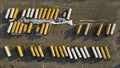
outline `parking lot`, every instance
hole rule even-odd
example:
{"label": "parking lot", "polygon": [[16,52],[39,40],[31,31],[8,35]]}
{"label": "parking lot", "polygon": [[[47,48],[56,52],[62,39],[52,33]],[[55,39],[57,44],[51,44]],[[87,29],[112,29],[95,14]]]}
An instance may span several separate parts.
{"label": "parking lot", "polygon": [[[118,0],[99,0],[101,1],[93,0],[48,0],[4,0],[0,0],[0,68],[34,68],[32,67],[39,68],[84,68],[97,68],[95,67],[102,68],[120,68],[120,41],[120,22],[120,1]],[[73,20],[74,26],[66,25],[68,24],[58,25],[51,25],[49,31],[48,35],[44,36],[28,35],[18,35],[16,36],[10,35],[6,33],[9,23],[9,22],[4,19],[5,13],[8,8],[18,8],[21,10],[27,8],[38,8],[43,7],[60,8],[60,12],[61,12],[67,9],[71,8],[73,9],[72,14],[70,19]],[[63,58],[58,59],[56,58],[52,58],[48,49],[48,47],[51,45],[56,45],[75,46],[84,46],[84,45],[88,47],[93,46],[105,46],[105,45],[109,46],[109,48],[112,58],[109,60],[101,60],[93,58],[89,59],[80,59],[76,61],[75,60],[71,60],[67,58]],[[96,38],[95,33],[97,29],[97,25],[101,22],[105,24],[112,23],[116,23],[117,25],[116,29],[115,30],[115,34],[112,36],[105,36],[103,31],[101,36]],[[77,24],[82,23],[80,20],[97,20],[97,22],[93,22],[88,36],[85,36],[81,35],[77,36],[75,35],[76,27]],[[43,47],[45,54],[46,57],[44,59],[38,58],[33,58],[30,53],[29,48],[30,45],[40,45]],[[26,56],[22,58],[19,57],[17,52],[15,48],[18,45],[22,45],[24,49],[25,53]],[[8,58],[3,48],[6,44],[12,48],[13,57]],[[102,22],[102,20],[106,20],[106,22]]]}

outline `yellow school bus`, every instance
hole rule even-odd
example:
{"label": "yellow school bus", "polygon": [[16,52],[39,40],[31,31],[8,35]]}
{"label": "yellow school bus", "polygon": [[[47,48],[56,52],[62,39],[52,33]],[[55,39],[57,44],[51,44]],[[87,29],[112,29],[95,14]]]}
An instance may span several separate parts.
{"label": "yellow school bus", "polygon": [[101,52],[104,59],[106,59],[106,55],[104,50],[103,47],[100,47]]}
{"label": "yellow school bus", "polygon": [[108,46],[106,46],[104,47],[107,58],[110,59],[111,57],[110,53],[108,49]]}
{"label": "yellow school bus", "polygon": [[21,34],[22,32],[22,28],[23,30],[24,23],[21,23],[20,28],[18,33]]}
{"label": "yellow school bus", "polygon": [[43,8],[40,8],[39,15],[38,14],[38,19],[41,19],[42,17],[43,12]]}
{"label": "yellow school bus", "polygon": [[44,34],[45,36],[48,32],[48,29],[50,24],[48,23],[46,23],[45,30],[44,29]]}
{"label": "yellow school bus", "polygon": [[53,7],[51,14],[50,15],[50,19],[53,19],[53,17],[55,13],[55,9]]}
{"label": "yellow school bus", "polygon": [[36,46],[34,46],[35,54],[36,52],[37,57],[40,57],[40,55]]}
{"label": "yellow school bus", "polygon": [[22,57],[24,56],[23,51],[21,46],[19,46],[21,45],[17,46],[17,49],[19,53],[19,56]]}
{"label": "yellow school bus", "polygon": [[49,19],[50,17],[51,9],[50,7],[47,13],[46,19]]}
{"label": "yellow school bus", "polygon": [[43,23],[40,30],[40,35],[42,35],[45,27],[45,23]]}
{"label": "yellow school bus", "polygon": [[57,58],[60,58],[60,56],[57,46],[55,46],[55,50]]}
{"label": "yellow school bus", "polygon": [[16,18],[19,12],[19,10],[20,9],[16,8],[13,16],[14,20]]}
{"label": "yellow school bus", "polygon": [[40,28],[38,25],[36,28],[36,33],[38,33]]}
{"label": "yellow school bus", "polygon": [[59,12],[59,8],[57,8],[56,11],[54,18],[56,20],[58,16]]}
{"label": "yellow school bus", "polygon": [[59,51],[62,57],[64,58],[65,56],[61,47],[62,46],[57,47],[59,48]]}
{"label": "yellow school bus", "polygon": [[89,22],[86,26],[85,30],[84,35],[88,35],[88,32],[91,24]]}
{"label": "yellow school bus", "polygon": [[16,28],[18,22],[15,21],[12,28],[11,33],[14,33],[15,32],[15,28]]}
{"label": "yellow school bus", "polygon": [[42,58],[44,57],[44,54],[40,45],[38,46],[38,50]]}
{"label": "yellow school bus", "polygon": [[31,44],[30,49],[31,52],[33,57],[37,56],[36,55],[33,47]]}
{"label": "yellow school bus", "polygon": [[53,44],[52,46],[51,44],[50,49],[53,57],[57,56],[55,54],[55,53]]}
{"label": "yellow school bus", "polygon": [[110,31],[112,26],[111,22],[110,24],[108,24],[107,28],[106,35],[110,35]]}
{"label": "yellow school bus", "polygon": [[19,20],[16,27],[15,33],[18,34],[18,32],[21,22]]}
{"label": "yellow school bus", "polygon": [[66,49],[64,45],[62,47],[64,53],[67,58],[68,56],[68,54]]}
{"label": "yellow school bus", "polygon": [[27,33],[31,33],[32,27],[33,27],[33,23],[30,23],[28,27]]}
{"label": "yellow school bus", "polygon": [[79,35],[81,31],[82,27],[82,24],[79,24],[76,34],[77,35]]}
{"label": "yellow school bus", "polygon": [[23,31],[26,32],[27,30],[27,26],[29,25],[25,24],[24,23]]}
{"label": "yellow school bus", "polygon": [[46,19],[45,18],[47,12],[47,8],[44,8],[43,14],[42,15],[42,19]]}
{"label": "yellow school bus", "polygon": [[99,24],[101,25],[99,27],[96,35],[99,36],[100,36],[103,26],[103,24]]}

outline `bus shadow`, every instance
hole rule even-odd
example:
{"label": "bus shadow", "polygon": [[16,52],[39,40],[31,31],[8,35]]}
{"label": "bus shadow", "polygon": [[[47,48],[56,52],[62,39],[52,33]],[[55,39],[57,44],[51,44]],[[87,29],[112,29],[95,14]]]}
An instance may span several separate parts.
{"label": "bus shadow", "polygon": [[96,34],[98,30],[99,25],[96,25],[89,30],[89,35],[87,37],[86,35],[83,41],[86,41],[91,39],[91,40],[95,41],[99,41],[107,37],[105,34],[106,32],[107,25],[104,25],[101,32],[100,36],[98,37]]}
{"label": "bus shadow", "polygon": [[7,33],[7,31],[9,24],[8,24],[4,26],[0,29],[0,35],[1,33],[0,37],[4,39],[8,39],[16,37],[17,38],[19,38],[24,35],[12,35]]}
{"label": "bus shadow", "polygon": [[5,20],[5,15],[7,11],[8,10],[4,10],[4,11],[0,13],[0,22],[4,24],[8,23],[9,22],[6,18]]}
{"label": "bus shadow", "polygon": [[118,64],[113,67],[114,68],[119,68],[120,66],[120,64]]}
{"label": "bus shadow", "polygon": [[6,54],[6,53],[4,49],[5,48],[0,48],[0,58],[1,56],[0,60],[3,60],[8,56],[4,54]]}
{"label": "bus shadow", "polygon": [[82,29],[80,34],[78,35],[76,35],[76,32],[77,28],[78,27],[74,26],[73,27],[65,32],[64,40],[65,39],[69,39],[70,37],[71,41],[73,41],[82,37],[83,33],[82,35],[83,32],[83,29]]}

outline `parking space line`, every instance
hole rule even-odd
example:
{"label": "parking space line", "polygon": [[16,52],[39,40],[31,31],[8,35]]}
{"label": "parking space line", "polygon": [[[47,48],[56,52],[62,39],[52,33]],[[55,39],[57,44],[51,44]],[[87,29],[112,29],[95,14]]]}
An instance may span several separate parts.
{"label": "parking space line", "polygon": [[35,6],[35,0],[33,0],[33,9]]}
{"label": "parking space line", "polygon": [[58,68],[64,68],[64,66],[55,66]]}
{"label": "parking space line", "polygon": [[11,1],[9,0],[5,0],[5,2],[13,2],[14,3],[19,2],[19,0]]}
{"label": "parking space line", "polygon": [[44,64],[43,67],[44,68]]}
{"label": "parking space line", "polygon": [[81,68],[83,68],[83,63],[82,66]]}
{"label": "parking space line", "polygon": [[[8,4],[19,3],[20,4],[24,4],[22,5],[30,3],[30,1],[18,1],[20,0],[15,1],[11,1],[5,0],[4,2]],[[33,0],[33,1],[34,1],[35,0]]]}

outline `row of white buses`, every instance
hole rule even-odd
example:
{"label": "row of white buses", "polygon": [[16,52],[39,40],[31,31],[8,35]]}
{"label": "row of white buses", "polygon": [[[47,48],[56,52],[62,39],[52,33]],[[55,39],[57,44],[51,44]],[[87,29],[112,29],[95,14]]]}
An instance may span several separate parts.
{"label": "row of white buses", "polygon": [[110,59],[111,57],[108,47],[109,46],[100,47],[98,46],[94,47],[96,46],[92,46],[91,48],[95,58],[101,58],[106,59]]}
{"label": "row of white buses", "polygon": [[[106,35],[113,35],[115,31],[116,25],[116,23],[109,23],[107,26],[106,31]],[[96,34],[97,37],[98,35],[98,38],[101,34],[103,29],[104,24],[100,24],[98,27]],[[84,35],[88,35],[90,29],[91,23],[88,23],[84,26],[86,26],[84,31]],[[81,30],[82,30],[84,24],[79,24],[76,32],[76,35],[80,35],[81,34]]]}
{"label": "row of white buses", "polygon": [[[33,57],[39,57],[44,58],[44,54],[42,49],[40,45],[36,46],[30,46],[30,50]],[[21,45],[18,45],[17,48],[18,53],[20,57],[24,57],[24,51]],[[7,46],[4,46],[5,51],[8,57],[11,57],[12,55],[12,53],[10,47],[6,45]]]}
{"label": "row of white buses", "polygon": [[[15,21],[10,23],[8,28],[7,31],[8,34],[18,35],[28,33],[26,34],[30,34],[34,28],[33,29],[34,25],[34,24],[32,22],[28,23],[23,23],[19,21]],[[50,25],[49,23],[44,23],[40,25],[35,25],[36,26],[35,29],[36,35],[47,35],[48,34],[48,30]]]}

